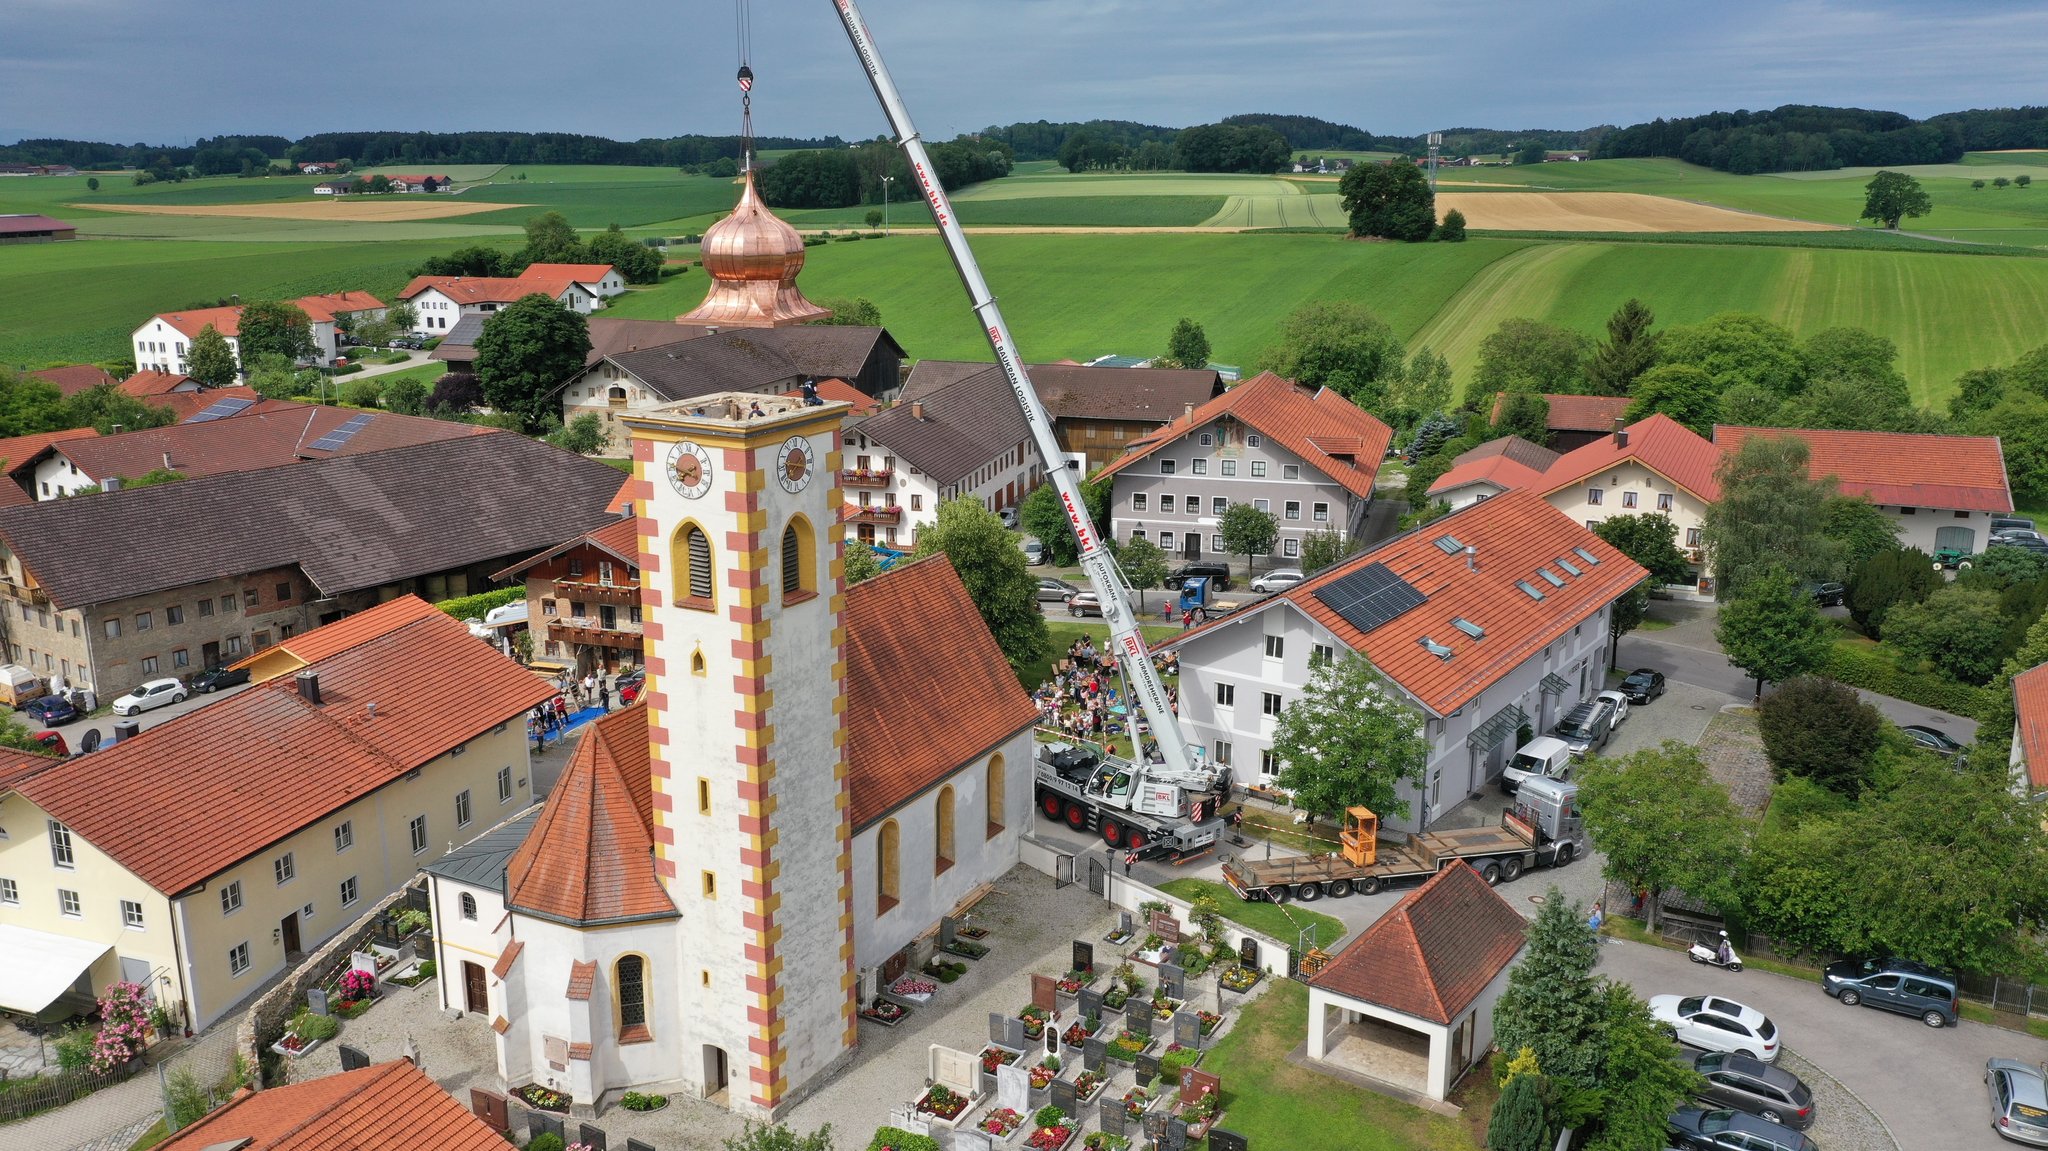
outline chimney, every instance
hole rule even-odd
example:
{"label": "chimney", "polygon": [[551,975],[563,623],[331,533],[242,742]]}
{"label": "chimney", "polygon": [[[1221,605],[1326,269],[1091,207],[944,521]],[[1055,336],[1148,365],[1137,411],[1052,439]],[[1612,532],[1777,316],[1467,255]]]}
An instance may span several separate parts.
{"label": "chimney", "polygon": [[167,451],[162,454],[162,465],[165,470],[172,470],[173,467],[171,454]]}
{"label": "chimney", "polygon": [[911,406],[912,412],[912,418],[921,421],[925,419],[924,406],[921,401],[913,401]]}
{"label": "chimney", "polygon": [[1628,433],[1622,417],[1614,418],[1613,440],[1614,446],[1619,449],[1625,449],[1628,445]]}
{"label": "chimney", "polygon": [[373,701],[365,703],[365,710],[367,718],[374,720],[377,707],[377,703]]}
{"label": "chimney", "polygon": [[1183,419],[1191,420],[1194,410],[1194,406],[1190,403],[1184,405]]}
{"label": "chimney", "polygon": [[122,482],[120,477],[109,477],[101,483],[102,492],[113,492],[121,490]]}
{"label": "chimney", "polygon": [[300,696],[309,703],[316,706],[322,705],[318,673],[312,670],[306,670],[298,673],[295,677]]}
{"label": "chimney", "polygon": [[1477,572],[1476,555],[1476,546],[1467,544],[1463,550],[1468,571]]}
{"label": "chimney", "polygon": [[113,726],[113,742],[118,743],[133,739],[139,736],[140,729],[138,721],[131,720],[116,722]]}

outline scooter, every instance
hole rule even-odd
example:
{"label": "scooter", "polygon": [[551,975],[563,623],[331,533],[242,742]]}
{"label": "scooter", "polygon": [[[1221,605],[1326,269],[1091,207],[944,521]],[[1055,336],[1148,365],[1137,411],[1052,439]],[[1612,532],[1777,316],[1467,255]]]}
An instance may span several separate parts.
{"label": "scooter", "polygon": [[1725,968],[1739,973],[1744,967],[1739,955],[1730,947],[1728,952],[1729,958],[1724,962],[1715,949],[1696,942],[1688,950],[1688,958],[1694,962]]}

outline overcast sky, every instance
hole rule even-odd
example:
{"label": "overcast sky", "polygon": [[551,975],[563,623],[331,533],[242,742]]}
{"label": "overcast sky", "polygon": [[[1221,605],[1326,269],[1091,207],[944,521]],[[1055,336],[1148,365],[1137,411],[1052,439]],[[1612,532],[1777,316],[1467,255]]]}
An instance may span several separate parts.
{"label": "overcast sky", "polygon": [[[1403,6],[1332,0],[866,0],[863,11],[923,134],[936,138],[1018,120],[1125,119],[1179,126],[1251,111],[1314,115],[1391,135],[1449,127],[1574,128],[1717,110],[1808,103],[1890,109],[1914,115],[2048,100],[2048,0],[1444,0]],[[722,0],[608,0],[604,3],[359,0],[335,6],[271,0],[5,0],[0,5],[0,140],[42,136],[169,144],[238,131],[294,137],[325,129],[556,130],[628,138],[737,130],[735,18]],[[762,135],[872,137],[885,127],[828,0],[754,0],[755,129]]]}

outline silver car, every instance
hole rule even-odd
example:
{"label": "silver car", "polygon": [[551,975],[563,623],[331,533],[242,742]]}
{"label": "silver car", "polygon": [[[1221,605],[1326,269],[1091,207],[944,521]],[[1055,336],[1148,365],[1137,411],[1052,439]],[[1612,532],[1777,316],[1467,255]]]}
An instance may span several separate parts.
{"label": "silver car", "polygon": [[2041,1067],[2015,1060],[1994,1058],[1987,1061],[1985,1079],[1991,1104],[1993,1129],[2007,1139],[2038,1146],[2048,1146],[2048,1090]]}
{"label": "silver car", "polygon": [[1041,602],[1063,602],[1080,589],[1066,581],[1051,577],[1040,577],[1037,582],[1037,599]]}
{"label": "silver car", "polygon": [[1306,577],[1299,569],[1276,569],[1259,576],[1251,581],[1250,586],[1254,592],[1269,593],[1285,591],[1302,582]]}

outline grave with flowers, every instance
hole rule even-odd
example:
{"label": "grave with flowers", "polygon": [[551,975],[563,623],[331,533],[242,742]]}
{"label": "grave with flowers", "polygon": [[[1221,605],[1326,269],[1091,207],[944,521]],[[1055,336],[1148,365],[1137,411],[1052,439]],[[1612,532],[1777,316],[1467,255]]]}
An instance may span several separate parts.
{"label": "grave with flowers", "polygon": [[933,1126],[956,1127],[977,1101],[980,1093],[980,1069],[975,1056],[963,1051],[934,1044],[928,1048],[928,1088],[915,1104],[915,1110]]}

